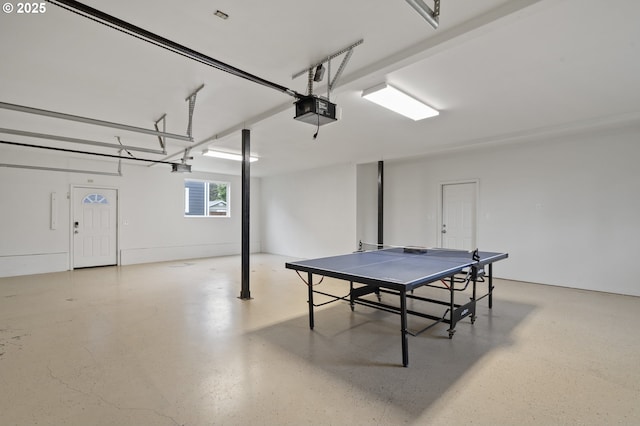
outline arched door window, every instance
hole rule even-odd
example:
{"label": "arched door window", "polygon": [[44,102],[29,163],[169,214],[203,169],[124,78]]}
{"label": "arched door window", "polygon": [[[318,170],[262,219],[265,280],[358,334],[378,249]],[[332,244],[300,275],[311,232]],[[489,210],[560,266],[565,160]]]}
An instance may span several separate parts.
{"label": "arched door window", "polygon": [[107,198],[100,194],[94,193],[96,194],[90,194],[84,197],[83,201],[81,202],[84,204],[109,204]]}

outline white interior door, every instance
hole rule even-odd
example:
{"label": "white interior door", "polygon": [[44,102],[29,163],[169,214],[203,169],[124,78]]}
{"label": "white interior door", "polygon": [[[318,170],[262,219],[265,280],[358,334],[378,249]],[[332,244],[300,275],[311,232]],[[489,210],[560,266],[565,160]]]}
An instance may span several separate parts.
{"label": "white interior door", "polygon": [[477,184],[474,182],[464,183],[442,184],[442,210],[441,237],[442,247],[446,248],[470,250],[475,249],[476,241],[476,209],[477,197],[476,192]]}
{"label": "white interior door", "polygon": [[74,268],[111,265],[117,265],[117,191],[113,189],[76,187],[73,192],[74,212],[72,223],[73,241],[73,264]]}

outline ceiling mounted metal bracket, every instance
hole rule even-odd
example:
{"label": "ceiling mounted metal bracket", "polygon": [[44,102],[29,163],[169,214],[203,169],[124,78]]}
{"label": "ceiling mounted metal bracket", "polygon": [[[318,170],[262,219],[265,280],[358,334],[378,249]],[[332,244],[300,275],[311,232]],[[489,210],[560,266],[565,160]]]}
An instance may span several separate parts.
{"label": "ceiling mounted metal bracket", "polygon": [[193,157],[189,155],[190,153],[191,148],[185,148],[183,156],[180,163],[173,163],[172,166],[172,172],[186,173],[190,173],[192,171],[191,169],[191,165],[187,164],[188,159],[189,160],[193,160]]}
{"label": "ceiling mounted metal bracket", "polygon": [[[160,133],[160,130],[158,126],[158,125],[161,121],[163,125],[163,128],[162,133],[166,133],[166,114],[165,112],[158,120],[154,122],[154,127],[156,131]],[[166,155],[166,142],[165,137],[158,134],[158,139],[164,155],[165,153]]]}
{"label": "ceiling mounted metal bracket", "polygon": [[[119,154],[117,155],[85,151],[62,148],[29,144],[10,141],[0,140],[0,144],[4,144],[22,147],[42,149],[63,152],[111,158],[122,160],[123,157]],[[166,164],[171,165],[174,169],[178,166],[183,166],[188,167],[190,172],[190,166],[183,164],[187,161],[183,158],[182,163],[177,163],[161,160],[154,160],[135,157],[124,157],[127,161],[128,160],[158,164]]]}
{"label": "ceiling mounted metal bracket", "polygon": [[108,148],[113,148],[120,149],[124,148],[133,151],[143,152],[155,154],[166,154],[166,151],[162,151],[148,148],[124,145],[115,144],[103,142],[60,136],[12,129],[0,128],[0,134],[5,134],[17,136],[31,137],[39,139],[45,139],[52,140],[96,146]]}
{"label": "ceiling mounted metal bracket", "polygon": [[333,79],[331,79],[330,71],[331,67],[331,61],[330,58],[328,62],[329,70],[329,77],[328,88],[329,92],[333,90],[338,80],[342,74],[353,53],[353,47],[347,51],[345,56],[342,61]]}
{"label": "ceiling mounted metal bracket", "polygon": [[314,69],[319,66],[351,50],[364,42],[364,39],[361,39],[348,46],[328,56],[322,60],[300,71],[293,74],[291,79],[294,79],[308,72],[309,69]]}
{"label": "ceiling mounted metal bracket", "polygon": [[0,108],[55,118],[79,122],[99,126],[115,128],[127,131],[153,135],[159,135],[167,138],[186,141],[193,142],[192,138],[188,136],[159,132],[154,130],[101,120],[84,117],[53,111],[12,104],[3,102],[0,102]]}
{"label": "ceiling mounted metal bracket", "polygon": [[191,139],[192,137],[193,113],[194,113],[197,93],[206,85],[202,84],[184,100],[189,102],[188,109],[188,121],[187,134]]}
{"label": "ceiling mounted metal bracket", "polygon": [[[327,57],[305,69],[293,74],[291,79],[294,79],[306,73],[308,74],[308,95],[312,95],[313,89],[313,82],[317,82],[321,81],[324,75],[324,64],[327,63],[327,97],[329,100],[331,92],[334,88],[343,72],[353,53],[353,49],[364,42],[364,39],[361,39],[348,46],[327,56]],[[344,54],[345,54],[339,67],[335,75],[332,80],[331,73],[331,60]]]}
{"label": "ceiling mounted metal bracket", "polygon": [[71,169],[65,168],[59,168],[40,166],[28,165],[14,164],[0,163],[0,167],[11,168],[27,169],[32,170],[51,171],[55,172],[76,173],[91,175],[99,175],[121,177],[122,175],[120,164],[118,167],[118,171],[114,173],[110,172],[104,172],[92,170]]}
{"label": "ceiling mounted metal bracket", "polygon": [[413,7],[416,12],[422,16],[434,29],[437,29],[439,25],[440,7],[440,0],[434,0],[434,7],[433,11],[423,0],[406,0],[407,3]]}

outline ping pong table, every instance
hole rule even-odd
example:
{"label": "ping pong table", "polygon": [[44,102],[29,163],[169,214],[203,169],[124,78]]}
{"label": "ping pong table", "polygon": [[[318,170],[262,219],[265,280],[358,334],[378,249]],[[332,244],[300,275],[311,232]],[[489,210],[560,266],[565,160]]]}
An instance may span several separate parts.
{"label": "ping pong table", "polygon": [[[488,307],[492,309],[493,281],[493,263],[508,257],[507,253],[442,249],[429,249],[413,247],[393,247],[364,251],[360,250],[349,254],[298,261],[286,262],[285,267],[296,271],[308,286],[309,329],[314,329],[314,307],[342,300],[349,303],[353,312],[355,305],[362,305],[400,315],[402,351],[402,362],[404,367],[408,367],[408,335],[416,336],[440,323],[449,324],[449,338],[453,337],[457,323],[468,316],[473,324],[476,318],[476,302],[488,296]],[[313,280],[313,274],[338,279],[350,282],[349,295],[341,296],[317,290]],[[407,308],[407,299],[442,305],[446,308],[443,314],[439,316]],[[427,286],[442,289],[449,292],[448,300],[421,296],[414,294],[414,290],[423,286]],[[431,320],[428,326],[416,332],[408,330],[407,325],[408,314]],[[471,285],[471,295],[465,304],[455,302],[455,294],[465,290]],[[381,293],[399,296],[399,303],[391,304],[382,302]],[[484,295],[478,296],[476,286],[478,282],[487,282],[487,291]],[[327,302],[314,304],[314,294],[320,294],[329,298]],[[306,281],[301,272],[307,272]]]}

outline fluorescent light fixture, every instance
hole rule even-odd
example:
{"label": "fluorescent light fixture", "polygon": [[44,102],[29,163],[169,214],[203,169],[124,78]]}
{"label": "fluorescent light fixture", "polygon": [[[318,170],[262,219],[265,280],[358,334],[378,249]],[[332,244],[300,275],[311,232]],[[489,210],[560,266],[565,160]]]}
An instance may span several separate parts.
{"label": "fluorescent light fixture", "polygon": [[[207,149],[203,151],[203,155],[207,156],[212,157],[231,160],[238,161],[242,161],[243,159],[242,155],[233,153],[226,152]],[[250,162],[258,161],[258,157],[250,156]]]}
{"label": "fluorescent light fixture", "polygon": [[420,101],[388,84],[383,83],[362,92],[362,97],[377,104],[416,121],[439,115],[438,111]]}

